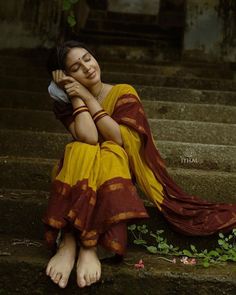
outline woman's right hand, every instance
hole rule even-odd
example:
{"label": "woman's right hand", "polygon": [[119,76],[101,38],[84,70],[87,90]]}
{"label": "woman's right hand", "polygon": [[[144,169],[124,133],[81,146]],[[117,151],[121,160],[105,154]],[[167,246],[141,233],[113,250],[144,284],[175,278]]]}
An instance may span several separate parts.
{"label": "woman's right hand", "polygon": [[67,77],[62,70],[56,70],[52,72],[53,80],[61,89],[65,90],[64,86],[65,88],[65,86],[68,82],[62,79],[63,78]]}

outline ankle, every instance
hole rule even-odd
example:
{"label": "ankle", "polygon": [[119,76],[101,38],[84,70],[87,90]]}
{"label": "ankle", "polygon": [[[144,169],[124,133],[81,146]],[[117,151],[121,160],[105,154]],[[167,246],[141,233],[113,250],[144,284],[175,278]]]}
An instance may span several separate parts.
{"label": "ankle", "polygon": [[59,246],[59,248],[71,248],[71,247],[75,248],[76,244],[76,241],[74,235],[71,233],[64,233],[62,240]]}

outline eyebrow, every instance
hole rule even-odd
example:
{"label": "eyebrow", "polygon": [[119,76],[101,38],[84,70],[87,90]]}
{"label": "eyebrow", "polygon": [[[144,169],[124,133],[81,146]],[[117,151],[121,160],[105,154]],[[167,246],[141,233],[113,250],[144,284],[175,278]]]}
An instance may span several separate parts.
{"label": "eyebrow", "polygon": [[71,69],[74,65],[78,63],[78,62],[82,57],[82,59],[88,54],[90,53],[88,52],[87,52],[80,58],[78,58],[78,60],[76,62],[69,66],[69,69]]}

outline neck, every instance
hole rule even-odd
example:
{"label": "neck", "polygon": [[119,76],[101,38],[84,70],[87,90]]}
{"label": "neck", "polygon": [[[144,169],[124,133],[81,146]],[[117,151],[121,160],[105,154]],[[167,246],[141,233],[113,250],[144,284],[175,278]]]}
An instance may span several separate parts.
{"label": "neck", "polygon": [[103,85],[102,81],[99,81],[99,82],[92,86],[91,87],[89,90],[94,97],[98,97],[96,96],[100,93],[101,94],[100,92],[103,86]]}

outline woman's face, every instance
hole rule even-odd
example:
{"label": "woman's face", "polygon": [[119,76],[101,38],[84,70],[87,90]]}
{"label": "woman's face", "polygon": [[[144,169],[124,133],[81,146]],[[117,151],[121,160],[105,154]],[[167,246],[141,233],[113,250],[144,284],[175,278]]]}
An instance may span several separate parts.
{"label": "woman's face", "polygon": [[100,68],[96,60],[87,50],[83,48],[79,48],[75,47],[76,48],[71,48],[67,55],[65,63],[66,65],[66,74],[73,77],[75,79],[86,87],[92,86],[101,80],[101,73]]}

